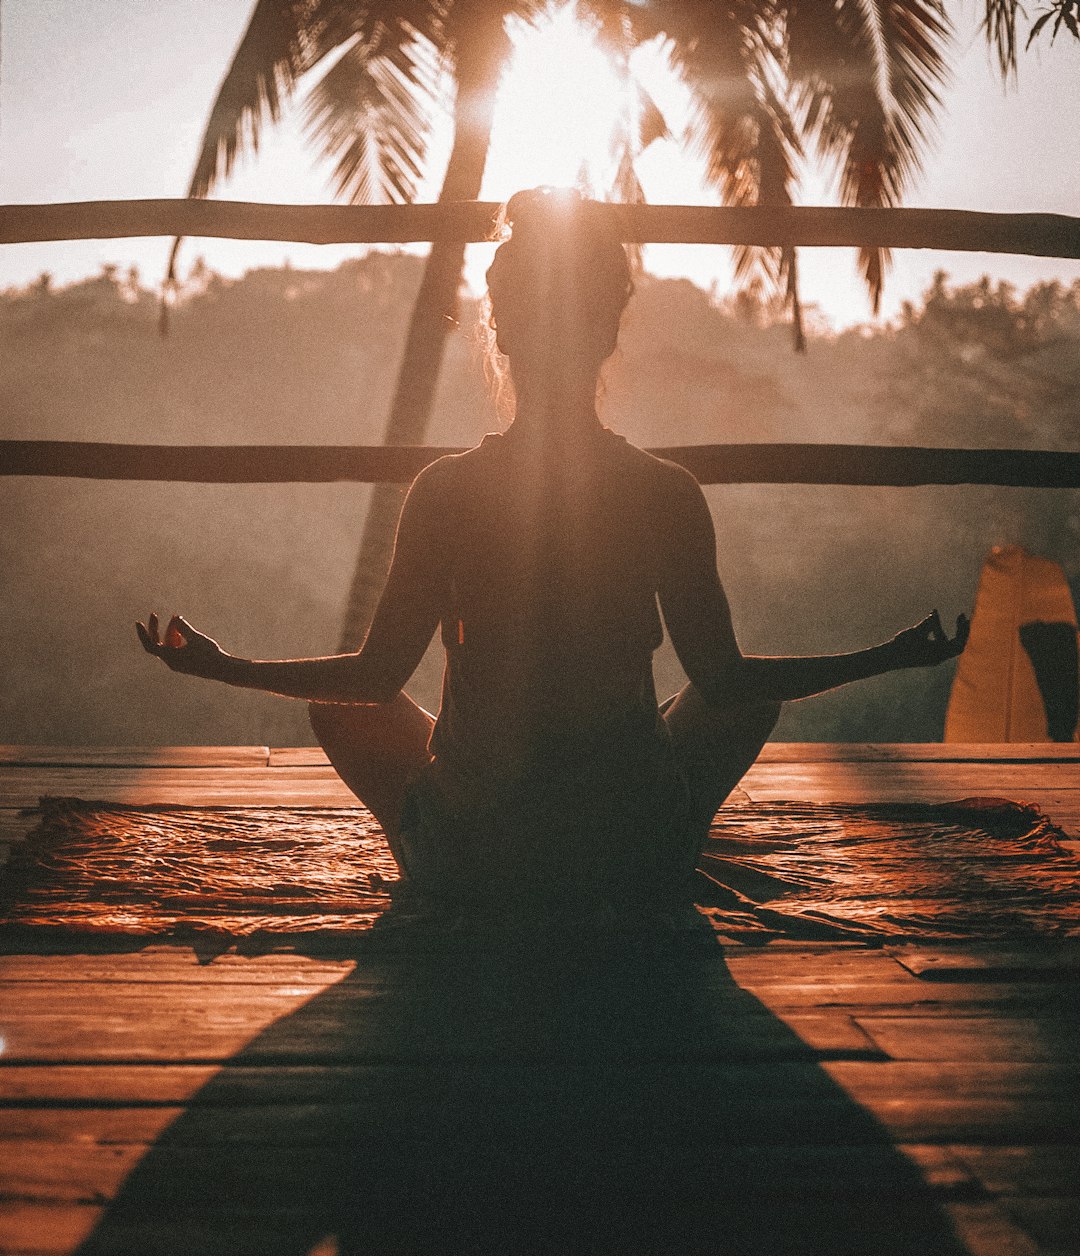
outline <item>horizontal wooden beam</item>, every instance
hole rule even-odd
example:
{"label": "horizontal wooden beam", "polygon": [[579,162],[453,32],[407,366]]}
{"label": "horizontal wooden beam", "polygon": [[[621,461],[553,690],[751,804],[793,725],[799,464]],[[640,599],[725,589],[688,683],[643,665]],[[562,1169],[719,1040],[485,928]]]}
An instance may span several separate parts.
{"label": "horizontal wooden beam", "polygon": [[[193,236],[325,244],[356,243],[403,243],[455,239],[475,242],[490,239],[498,204],[493,202],[363,206],[261,204],[218,200],[160,199],[0,206],[0,243],[155,236]],[[624,240],[637,242],[818,247],[874,246],[1080,258],[1080,218],[1048,213],[1007,214],[935,209],[860,209],[827,207],[745,208],[675,205],[611,206],[612,216]]]}
{"label": "horizontal wooden beam", "polygon": [[[401,446],[168,446],[28,440],[0,442],[0,475],[173,482],[250,483],[410,482],[427,463],[459,449]],[[1024,450],[979,450],[828,444],[735,444],[664,447],[651,451],[689,469],[702,484],[758,483],[887,486],[956,485],[960,484],[1080,489],[1080,453]]]}

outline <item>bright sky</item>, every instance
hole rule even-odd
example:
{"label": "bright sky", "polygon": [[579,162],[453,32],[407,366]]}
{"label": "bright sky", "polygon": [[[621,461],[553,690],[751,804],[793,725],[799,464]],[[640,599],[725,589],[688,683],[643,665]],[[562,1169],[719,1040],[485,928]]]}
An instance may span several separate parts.
{"label": "bright sky", "polygon": [[[179,196],[184,194],[208,108],[252,9],[252,0],[0,0],[0,203]],[[959,16],[964,27],[940,135],[907,204],[1003,211],[1077,212],[1080,205],[1080,153],[1075,122],[1080,104],[1080,47],[1065,35],[1051,48],[1046,39],[1022,58],[1018,86],[1003,89],[977,28],[973,0],[967,0]],[[602,58],[562,20],[544,35],[518,32],[517,60],[502,94],[483,197],[500,200],[521,186],[572,182],[584,156],[599,159],[618,89]],[[45,270],[62,282],[97,272],[101,264],[137,265],[146,282],[155,283],[163,272],[169,243],[163,239],[0,246],[0,288],[28,282]],[[296,112],[216,195],[237,199],[291,202],[329,201],[327,172],[306,149]],[[923,291],[939,266],[963,282],[987,273],[1024,287],[1041,278],[1080,279],[1080,263],[1043,259],[897,252],[882,311],[886,317]],[[803,300],[817,304],[838,327],[869,319],[869,305],[849,252],[802,250]],[[256,265],[332,266],[358,249],[200,240],[186,245],[186,261],[202,255],[213,268],[234,275]],[[639,162],[639,174],[650,201],[709,203],[693,167],[671,143],[655,145]],[[653,245],[646,258],[649,269],[727,291],[731,278],[725,249]],[[656,54],[639,57],[635,67],[678,126],[681,93],[664,81],[661,59]],[[830,203],[827,185],[812,170],[805,181],[802,203]],[[476,246],[468,275],[476,284],[485,264],[485,246]]]}

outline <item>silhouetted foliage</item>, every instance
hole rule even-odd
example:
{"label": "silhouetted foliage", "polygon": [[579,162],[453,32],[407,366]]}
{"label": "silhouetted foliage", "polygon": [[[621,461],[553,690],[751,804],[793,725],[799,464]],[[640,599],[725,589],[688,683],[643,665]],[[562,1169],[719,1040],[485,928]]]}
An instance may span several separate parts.
{"label": "silhouetted foliage", "polygon": [[[321,653],[333,648],[354,557],[356,530],[371,491],[366,486],[197,486],[24,479],[0,483],[0,580],[6,592],[0,649],[7,661],[0,711],[0,740],[45,743],[310,742],[303,705],[180,679],[147,665],[130,626],[150,605],[182,611],[233,649],[259,657]],[[234,282],[197,267],[175,312],[175,334],[164,346],[154,333],[155,300],[130,276],[111,271],[63,288],[42,282],[0,294],[0,389],[4,437],[207,443],[360,443],[378,441],[400,343],[423,265],[414,255],[374,252],[328,273],[264,268]],[[603,417],[638,444],[788,440],[1062,447],[1075,445],[1074,397],[1080,378],[1080,286],[1039,285],[1023,295],[990,282],[953,288],[943,276],[891,329],[818,336],[808,358],[796,358],[767,304],[746,296],[722,306],[686,280],[641,279],[606,379]],[[884,638],[938,604],[946,617],[971,605],[982,559],[993,543],[1018,542],[1059,562],[1080,587],[1080,493],[986,488],[898,490],[721,485],[707,490],[717,524],[719,560],[744,650],[760,654],[851,649]],[[787,708],[776,736],[789,739],[935,739],[940,737],[950,668],[888,676]],[[470,304],[450,345],[430,438],[436,444],[469,444],[497,425],[470,329],[477,313]],[[434,704],[441,660],[431,652],[412,692]],[[657,658],[658,688],[668,694],[681,682],[666,646]]]}

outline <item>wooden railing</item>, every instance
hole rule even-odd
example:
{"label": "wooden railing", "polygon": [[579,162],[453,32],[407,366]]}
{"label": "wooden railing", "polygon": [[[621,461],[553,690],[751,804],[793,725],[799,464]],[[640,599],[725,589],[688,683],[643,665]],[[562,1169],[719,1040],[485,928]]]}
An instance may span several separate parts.
{"label": "wooden railing", "polygon": [[[0,475],[64,477],[84,479],[226,483],[410,482],[423,467],[443,454],[462,452],[454,448],[383,446],[173,446],[30,440],[0,442]],[[978,484],[1020,487],[1080,488],[1080,453],[1019,450],[980,450],[828,444],[769,444],[666,446],[651,451],[688,468],[702,484],[766,483],[899,486]]]}
{"label": "wooden railing", "polygon": [[[316,243],[399,243],[445,240],[490,240],[499,204],[479,202],[377,206],[279,205],[207,200],[171,199],[0,206],[0,243],[149,236],[195,236]],[[626,242],[782,246],[923,248],[1080,259],[1080,218],[1051,214],[998,214],[939,209],[757,208],[638,205],[605,207]],[[450,450],[430,447],[348,446],[175,446],[0,440],[0,475],[218,483],[324,482],[409,482],[423,466]],[[819,444],[744,444],[671,447],[654,451],[686,466],[702,483],[783,483],[898,486],[958,484],[1080,488],[1080,453],[1019,450],[976,450]]]}
{"label": "wooden railing", "polygon": [[[195,236],[320,244],[432,242],[438,240],[489,241],[499,204],[488,202],[363,206],[321,205],[284,205],[188,199],[167,199],[0,206],[0,243],[152,236]],[[613,221],[626,242],[819,247],[877,247],[1006,253],[1080,259],[1080,218],[1044,213],[1008,214],[932,209],[865,209],[829,207],[751,208],[669,205],[610,206]]]}

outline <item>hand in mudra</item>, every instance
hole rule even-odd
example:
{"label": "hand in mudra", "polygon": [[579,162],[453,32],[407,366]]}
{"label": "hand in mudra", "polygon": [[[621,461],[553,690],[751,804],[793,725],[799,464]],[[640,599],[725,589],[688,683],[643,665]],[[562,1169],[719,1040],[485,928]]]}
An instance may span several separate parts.
{"label": "hand in mudra", "polygon": [[211,678],[218,674],[220,662],[225,656],[216,641],[194,629],[181,616],[173,615],[162,637],[159,632],[159,622],[156,613],[151,613],[146,624],[137,621],[136,628],[141,643],[147,652],[162,659],[171,670],[179,673]]}
{"label": "hand in mudra", "polygon": [[955,636],[950,639],[943,628],[938,611],[934,611],[918,624],[898,633],[891,644],[895,654],[895,665],[900,668],[933,666],[959,655],[966,646],[971,625],[968,617],[962,614],[957,617]]}

